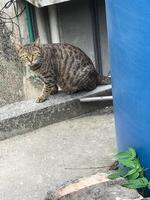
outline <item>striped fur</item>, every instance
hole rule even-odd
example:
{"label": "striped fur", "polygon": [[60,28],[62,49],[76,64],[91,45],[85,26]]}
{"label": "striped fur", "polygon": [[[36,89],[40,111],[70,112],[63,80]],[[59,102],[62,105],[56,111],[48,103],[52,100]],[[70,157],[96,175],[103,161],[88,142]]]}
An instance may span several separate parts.
{"label": "striped fur", "polygon": [[62,43],[55,44],[41,45],[38,38],[34,43],[30,45],[26,45],[17,47],[18,53],[21,61],[33,71],[41,77],[44,83],[44,87],[41,96],[39,96],[36,102],[42,102],[46,100],[50,94],[54,94],[58,92],[58,85],[65,93],[71,94],[83,90],[87,90],[87,91],[95,89],[97,85],[102,84],[103,78],[99,76],[92,62],[88,56],[80,49],[76,47],[69,44],[60,44]]}

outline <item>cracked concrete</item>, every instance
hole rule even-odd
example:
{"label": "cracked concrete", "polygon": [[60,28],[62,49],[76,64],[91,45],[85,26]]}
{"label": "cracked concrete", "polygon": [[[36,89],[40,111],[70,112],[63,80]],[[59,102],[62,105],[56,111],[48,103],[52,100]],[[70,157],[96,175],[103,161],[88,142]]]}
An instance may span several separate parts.
{"label": "cracked concrete", "polygon": [[42,200],[48,191],[53,189],[57,186],[67,181],[96,173],[98,171],[105,172],[107,168],[103,166],[108,166],[112,161],[113,154],[115,153],[114,119],[110,109],[106,109],[101,111],[74,119],[47,126],[34,131],[29,134],[26,134],[11,138],[0,142],[0,200]]}

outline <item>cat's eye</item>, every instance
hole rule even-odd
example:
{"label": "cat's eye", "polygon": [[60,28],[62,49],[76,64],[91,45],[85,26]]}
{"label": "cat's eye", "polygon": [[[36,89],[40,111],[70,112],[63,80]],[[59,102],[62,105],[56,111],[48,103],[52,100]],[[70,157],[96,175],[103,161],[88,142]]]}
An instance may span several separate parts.
{"label": "cat's eye", "polygon": [[27,59],[27,56],[22,57],[25,59]]}
{"label": "cat's eye", "polygon": [[33,55],[33,59],[37,58],[39,56],[40,55],[37,54]]}
{"label": "cat's eye", "polygon": [[20,58],[22,60],[27,60],[28,56],[26,55],[21,55]]}
{"label": "cat's eye", "polygon": [[32,55],[35,57],[39,56],[41,54],[38,52],[36,52]]}

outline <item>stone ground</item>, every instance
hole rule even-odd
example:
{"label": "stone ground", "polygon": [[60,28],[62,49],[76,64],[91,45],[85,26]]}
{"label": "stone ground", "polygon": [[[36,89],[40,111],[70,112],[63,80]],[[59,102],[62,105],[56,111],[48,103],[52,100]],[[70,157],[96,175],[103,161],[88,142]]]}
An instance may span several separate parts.
{"label": "stone ground", "polygon": [[97,171],[104,172],[108,169],[103,166],[108,166],[112,163],[112,158],[115,152],[114,119],[110,108],[83,116],[82,117],[54,124],[34,131],[33,132],[5,140],[0,142],[0,200],[42,200],[46,195],[47,191],[51,190],[65,182],[70,180],[96,173]]}

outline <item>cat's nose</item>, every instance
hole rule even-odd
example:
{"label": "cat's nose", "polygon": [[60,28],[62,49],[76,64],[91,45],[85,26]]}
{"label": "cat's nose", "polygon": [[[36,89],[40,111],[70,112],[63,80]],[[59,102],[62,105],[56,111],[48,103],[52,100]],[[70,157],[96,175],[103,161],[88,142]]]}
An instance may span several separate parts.
{"label": "cat's nose", "polygon": [[30,63],[31,65],[33,61],[33,56],[32,56],[28,58],[28,60]]}
{"label": "cat's nose", "polygon": [[29,65],[33,64],[32,63],[32,61],[28,60]]}

